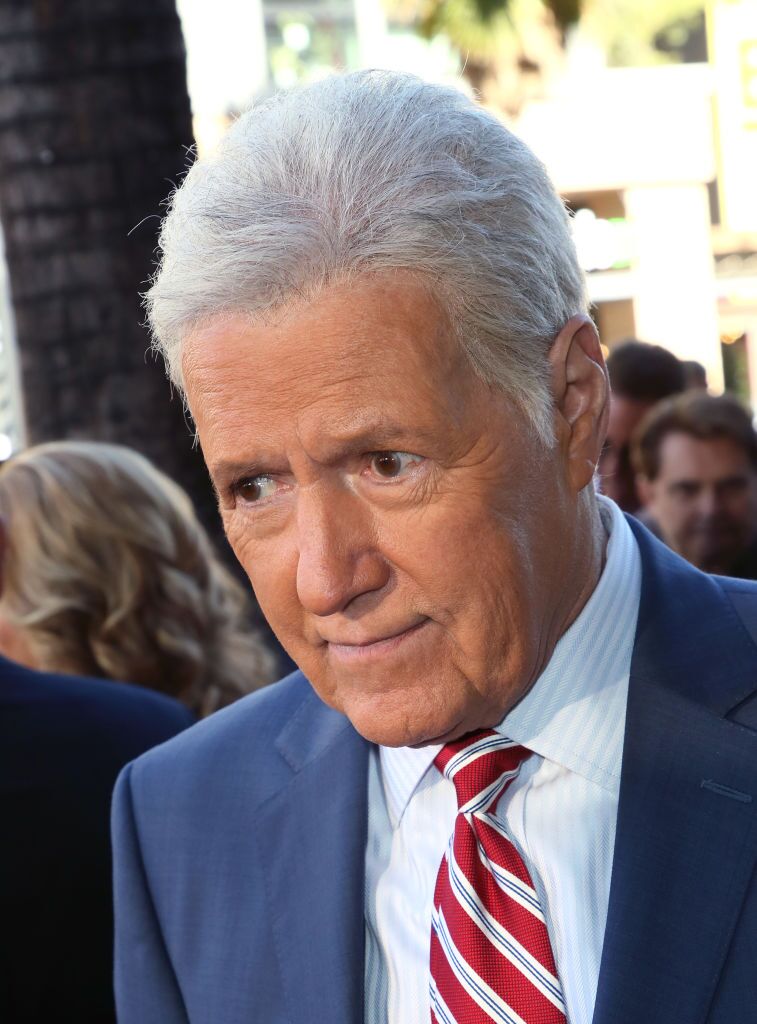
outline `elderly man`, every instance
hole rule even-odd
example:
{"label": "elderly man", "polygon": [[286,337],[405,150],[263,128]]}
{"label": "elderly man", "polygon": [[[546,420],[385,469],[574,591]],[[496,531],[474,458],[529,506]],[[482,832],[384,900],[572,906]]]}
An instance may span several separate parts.
{"label": "elderly man", "polygon": [[194,166],[173,202],[162,236],[163,262],[148,301],[155,334],[194,417],[228,534],[269,622],[302,671],[204,722],[125,771],[116,793],[117,991],[121,1024],[427,1024],[557,1024],[755,1021],[757,894],[754,889],[757,729],[757,590],[700,576],[594,492],[592,479],[606,429],[608,385],[564,210],[535,157],[494,118],[457,93],[394,74],[364,73],[327,80],[257,107],[237,121],[214,158]]}

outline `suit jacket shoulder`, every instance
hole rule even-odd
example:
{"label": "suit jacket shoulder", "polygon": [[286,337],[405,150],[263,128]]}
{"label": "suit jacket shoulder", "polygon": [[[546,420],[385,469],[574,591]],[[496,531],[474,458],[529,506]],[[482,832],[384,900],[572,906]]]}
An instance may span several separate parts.
{"label": "suit jacket shoulder", "polygon": [[757,688],[757,649],[754,638],[755,585],[704,575],[677,557],[632,520],[642,559],[642,593],[630,676],[616,836],[607,923],[593,1024],[672,1024],[757,1022],[757,974],[754,969],[754,950],[757,946],[757,814],[757,733],[754,728],[754,707]]}
{"label": "suit jacket shoulder", "polygon": [[[738,579],[717,577],[717,581],[726,595],[744,628],[755,645],[757,645],[757,582]],[[757,669],[755,669],[755,693],[747,697],[731,711],[729,717],[747,727],[757,731]]]}
{"label": "suit jacket shoulder", "polygon": [[253,1020],[274,1024],[311,1022],[314,1005],[319,1020],[338,1022],[358,1019],[362,989],[363,918],[362,903],[366,822],[367,745],[344,716],[324,706],[300,672],[217,713],[179,737],[140,758],[123,772],[115,792],[113,820],[117,919],[116,950],[116,987],[120,1024],[239,1024]]}
{"label": "suit jacket shoulder", "polygon": [[666,691],[682,697],[693,706],[699,706],[725,718],[735,714],[740,705],[747,704],[757,693],[757,584],[747,581],[707,575],[699,571],[668,549],[637,522],[629,517],[642,557],[642,588],[632,668],[632,682],[649,681],[658,692]]}
{"label": "suit jacket shoulder", "polygon": [[194,815],[200,807],[225,806],[243,793],[246,807],[263,803],[283,785],[303,761],[319,755],[319,738],[326,742],[333,731],[351,727],[344,717],[326,707],[316,696],[302,673],[298,671],[276,683],[244,698],[198,723],[191,729],[139,758],[130,769],[131,787],[140,806],[145,799],[153,811],[158,800],[174,812],[183,808]]}

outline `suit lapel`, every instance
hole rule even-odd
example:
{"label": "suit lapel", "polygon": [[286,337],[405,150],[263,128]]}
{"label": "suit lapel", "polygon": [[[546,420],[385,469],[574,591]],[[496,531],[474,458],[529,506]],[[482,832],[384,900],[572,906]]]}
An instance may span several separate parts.
{"label": "suit lapel", "polygon": [[720,717],[755,689],[754,649],[718,585],[682,564],[637,530],[643,565],[642,602],[630,680],[615,852],[607,924],[593,1024],[671,1024],[705,1019],[753,868],[757,849],[757,772],[754,734]]}
{"label": "suit lapel", "polygon": [[311,694],[276,742],[280,752],[292,770],[291,780],[259,811],[259,852],[267,879],[276,951],[282,974],[286,1007],[290,1024],[309,1024],[316,1019],[335,1024],[359,1024],[363,1014],[364,913],[363,902],[364,864],[367,821],[367,757],[369,747],[342,716],[323,706],[315,695]]}
{"label": "suit lapel", "polygon": [[757,800],[753,734],[703,711],[695,712],[682,698],[639,686],[629,702],[629,715],[609,910],[594,1020],[595,1024],[669,1024],[702,1020],[713,992],[754,866],[757,837],[754,812]]}

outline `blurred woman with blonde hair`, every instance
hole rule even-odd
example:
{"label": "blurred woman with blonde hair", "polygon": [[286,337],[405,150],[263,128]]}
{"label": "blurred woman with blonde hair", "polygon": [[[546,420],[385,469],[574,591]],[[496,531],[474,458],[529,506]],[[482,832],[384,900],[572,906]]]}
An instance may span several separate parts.
{"label": "blurred woman with blonde hair", "polygon": [[119,445],[85,441],[62,441],[35,446],[13,457],[0,470],[0,512],[3,540],[0,604],[0,652],[17,661],[41,669],[110,678],[144,685],[176,697],[200,715],[207,715],[273,678],[273,659],[249,624],[251,611],[244,591],[217,558],[185,492],[137,452]]}

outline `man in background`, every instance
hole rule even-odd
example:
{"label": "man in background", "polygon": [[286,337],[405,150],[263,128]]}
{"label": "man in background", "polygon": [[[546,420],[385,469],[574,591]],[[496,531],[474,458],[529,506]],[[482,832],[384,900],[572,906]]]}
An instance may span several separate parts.
{"label": "man in background", "polygon": [[715,397],[699,391],[685,393],[660,403],[643,422],[633,442],[632,454],[639,494],[657,532],[670,547],[703,571],[757,580],[757,437],[749,414],[734,397],[726,395]]}
{"label": "man in background", "polygon": [[141,687],[34,671],[0,656],[0,812],[3,838],[0,847],[0,1020],[12,1024],[49,1024],[54,1021],[70,1021],[79,1024],[111,1024],[116,1020],[112,988],[112,928],[111,862],[108,826],[111,793],[117,773],[128,761],[186,728],[194,720],[189,711],[170,699]]}
{"label": "man in background", "polygon": [[663,347],[629,339],[613,349],[608,358],[607,365],[612,392],[607,436],[598,467],[602,492],[613,499],[624,511],[634,513],[640,508],[630,456],[631,436],[644,415],[660,400],[685,389],[684,369],[680,361]]}

